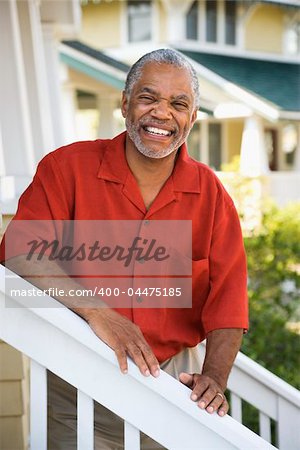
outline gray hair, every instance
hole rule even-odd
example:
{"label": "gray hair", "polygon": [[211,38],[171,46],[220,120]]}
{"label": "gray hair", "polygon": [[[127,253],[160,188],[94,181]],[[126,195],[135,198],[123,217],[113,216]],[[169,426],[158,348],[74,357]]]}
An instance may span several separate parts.
{"label": "gray hair", "polygon": [[127,75],[125,86],[125,94],[129,97],[134,86],[141,76],[144,66],[148,63],[167,64],[172,65],[179,68],[186,69],[190,75],[191,79],[191,84],[194,95],[194,106],[198,109],[200,105],[200,99],[199,84],[197,74],[195,70],[191,64],[178,52],[172,49],[159,49],[146,54],[141,57],[138,61],[134,63]]}

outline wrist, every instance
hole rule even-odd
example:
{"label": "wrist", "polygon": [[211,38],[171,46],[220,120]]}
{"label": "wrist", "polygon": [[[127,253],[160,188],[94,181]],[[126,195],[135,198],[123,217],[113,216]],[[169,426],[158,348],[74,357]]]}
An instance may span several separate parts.
{"label": "wrist", "polygon": [[84,320],[89,323],[95,319],[95,318],[103,315],[104,309],[108,309],[106,308],[74,308],[74,312],[75,312],[81,316]]}
{"label": "wrist", "polygon": [[221,387],[223,391],[225,391],[227,387],[227,383],[228,377],[224,377],[224,374],[220,374],[219,371],[211,368],[206,368],[204,367],[202,371],[202,375],[208,377],[212,379]]}

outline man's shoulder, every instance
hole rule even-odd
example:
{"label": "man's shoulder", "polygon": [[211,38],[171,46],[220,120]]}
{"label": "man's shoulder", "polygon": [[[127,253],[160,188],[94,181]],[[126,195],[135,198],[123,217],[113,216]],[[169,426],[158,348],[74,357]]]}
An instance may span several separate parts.
{"label": "man's shoulder", "polygon": [[69,163],[73,160],[83,160],[87,161],[96,157],[98,159],[103,155],[108,144],[112,140],[106,139],[97,139],[95,140],[77,141],[64,146],[60,147],[49,153],[45,156],[45,160],[49,159],[53,159],[58,162],[62,164],[65,160]]}
{"label": "man's shoulder", "polygon": [[194,166],[197,170],[199,174],[200,180],[210,182],[216,182],[217,184],[220,182],[218,177],[212,168],[211,168],[207,165],[201,162],[196,160],[193,158],[189,156],[188,161],[188,163]]}
{"label": "man's shoulder", "polygon": [[48,153],[39,163],[39,169],[48,168],[49,166],[60,167],[61,170],[65,170],[68,172],[76,172],[93,168],[98,167],[101,163],[107,150],[116,148],[124,145],[125,137],[125,133],[121,133],[121,134],[111,139],[102,139],[79,141],[62,146]]}
{"label": "man's shoulder", "polygon": [[227,190],[218,176],[214,170],[207,165],[194,159],[190,157],[189,160],[190,164],[192,164],[197,168],[199,176],[200,190],[207,193],[209,192],[218,197],[216,198],[222,199],[226,203],[232,207],[233,202],[231,197],[228,193]]}

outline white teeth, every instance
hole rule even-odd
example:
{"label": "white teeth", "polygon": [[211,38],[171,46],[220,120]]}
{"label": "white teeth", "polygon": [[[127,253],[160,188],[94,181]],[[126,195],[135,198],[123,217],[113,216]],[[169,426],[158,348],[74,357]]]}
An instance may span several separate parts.
{"label": "white teeth", "polygon": [[171,132],[167,130],[157,128],[153,127],[145,127],[146,131],[147,131],[154,134],[167,136],[172,134],[171,133]]}

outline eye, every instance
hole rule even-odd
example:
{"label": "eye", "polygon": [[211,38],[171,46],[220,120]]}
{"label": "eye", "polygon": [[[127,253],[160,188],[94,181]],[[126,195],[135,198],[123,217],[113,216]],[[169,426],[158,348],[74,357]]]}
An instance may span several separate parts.
{"label": "eye", "polygon": [[180,101],[176,101],[172,103],[175,108],[179,110],[185,110],[189,108],[189,105],[187,103]]}
{"label": "eye", "polygon": [[144,103],[151,103],[156,101],[157,100],[153,97],[149,95],[142,95],[138,97],[140,101],[141,100]]}

